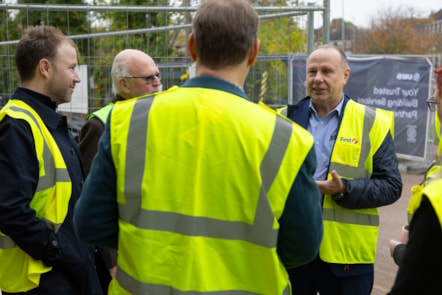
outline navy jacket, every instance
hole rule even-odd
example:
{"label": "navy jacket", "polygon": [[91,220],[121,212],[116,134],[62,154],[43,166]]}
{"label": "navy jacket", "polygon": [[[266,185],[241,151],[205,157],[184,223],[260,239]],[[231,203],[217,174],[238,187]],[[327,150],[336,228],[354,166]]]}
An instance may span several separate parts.
{"label": "navy jacket", "polygon": [[44,261],[44,263],[54,267],[51,271],[42,275],[39,287],[30,291],[26,294],[62,294],[66,295],[93,294],[102,294],[94,267],[94,247],[85,244],[76,238],[73,226],[73,214],[74,206],[79,197],[84,178],[80,155],[76,142],[68,130],[66,117],[59,114],[55,111],[56,106],[48,97],[24,88],[18,88],[12,98],[24,101],[34,109],[40,116],[57,143],[66,164],[72,183],[72,190],[67,217],[56,235],[46,226],[44,222],[35,216],[35,211],[31,209],[29,205],[34,195],[39,178],[38,163],[34,145],[34,141],[30,127],[25,121],[12,119],[6,116],[0,123],[0,230],[12,238],[17,245],[35,259]]}
{"label": "navy jacket", "polygon": [[[398,200],[401,195],[402,189],[402,183],[400,174],[393,140],[389,132],[385,139],[373,157],[373,171],[371,179],[360,178],[346,181],[346,192],[345,197],[337,202],[340,206],[350,209],[374,208],[391,204]],[[287,112],[287,116],[295,122],[307,129],[309,120],[310,112],[309,105],[310,97],[306,97],[297,104],[288,106]],[[344,269],[342,265],[338,264],[329,264],[336,276],[349,276],[371,272],[374,267],[371,265],[353,265],[348,269]],[[344,115],[346,105],[350,98],[345,96],[343,104],[343,110],[340,114]]]}
{"label": "navy jacket", "polygon": [[[345,198],[339,201],[338,204],[349,209],[358,209],[379,207],[391,204],[398,200],[401,195],[402,189],[402,183],[400,174],[393,140],[389,132],[384,141],[373,157],[373,171],[371,179],[355,179],[347,181],[347,190]],[[306,97],[296,105],[290,105],[288,108],[287,116],[295,122],[307,129],[310,113],[309,107],[310,97]],[[349,99],[346,95],[344,99],[342,114],[344,114],[346,105]]]}

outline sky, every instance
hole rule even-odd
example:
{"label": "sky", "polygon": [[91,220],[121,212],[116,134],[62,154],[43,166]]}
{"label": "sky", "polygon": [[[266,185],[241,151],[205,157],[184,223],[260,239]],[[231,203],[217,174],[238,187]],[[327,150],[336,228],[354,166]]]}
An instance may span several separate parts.
{"label": "sky", "polygon": [[[353,22],[356,26],[361,27],[369,28],[370,26],[371,19],[376,19],[379,12],[385,11],[390,7],[394,11],[401,7],[405,8],[408,7],[413,8],[413,10],[421,16],[428,17],[431,12],[436,12],[442,9],[442,0],[363,0],[330,0],[330,20],[344,16],[344,20],[347,21]],[[309,1],[317,5],[323,6],[323,0],[318,1]]]}

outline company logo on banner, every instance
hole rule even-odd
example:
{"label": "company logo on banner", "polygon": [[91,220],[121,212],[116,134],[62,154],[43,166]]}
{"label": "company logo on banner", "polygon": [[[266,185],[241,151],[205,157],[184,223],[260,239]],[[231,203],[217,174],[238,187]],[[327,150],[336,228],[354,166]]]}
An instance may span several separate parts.
{"label": "company logo on banner", "polygon": [[[351,70],[349,81],[344,89],[345,94],[359,103],[392,111],[395,117],[395,144],[397,155],[406,158],[425,158],[427,139],[427,122],[428,112],[426,100],[429,96],[429,90],[431,65],[427,58],[416,58],[388,57],[383,56],[366,58],[348,57]],[[293,73],[293,102],[295,103],[305,96],[305,67],[306,57],[299,57],[294,60],[292,65]]]}
{"label": "company logo on banner", "polygon": [[412,74],[408,73],[398,73],[396,77],[397,80],[403,80],[414,81],[418,82],[420,79],[420,73],[416,73]]}

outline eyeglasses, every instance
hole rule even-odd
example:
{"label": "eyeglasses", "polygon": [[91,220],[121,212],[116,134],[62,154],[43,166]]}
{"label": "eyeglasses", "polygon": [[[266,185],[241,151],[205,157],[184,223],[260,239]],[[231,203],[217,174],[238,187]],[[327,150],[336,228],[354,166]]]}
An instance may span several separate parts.
{"label": "eyeglasses", "polygon": [[133,76],[123,77],[126,78],[136,78],[145,79],[146,84],[148,85],[152,84],[155,77],[159,79],[160,79],[160,72],[158,72],[156,73],[151,75],[145,76]]}
{"label": "eyeglasses", "polygon": [[435,99],[434,101],[434,96],[429,97],[426,101],[427,105],[429,110],[433,112],[436,111],[438,103],[436,103]]}

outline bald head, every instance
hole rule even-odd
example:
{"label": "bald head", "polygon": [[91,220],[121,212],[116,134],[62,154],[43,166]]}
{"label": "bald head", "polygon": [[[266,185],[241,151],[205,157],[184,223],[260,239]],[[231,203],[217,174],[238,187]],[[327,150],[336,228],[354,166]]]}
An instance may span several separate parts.
{"label": "bald head", "polygon": [[125,49],[117,54],[114,59],[111,72],[112,78],[112,89],[114,93],[126,99],[152,93],[159,91],[159,87],[161,84],[160,79],[156,77],[148,81],[142,77],[158,74],[159,71],[153,59],[149,55],[142,51],[135,49]]}

